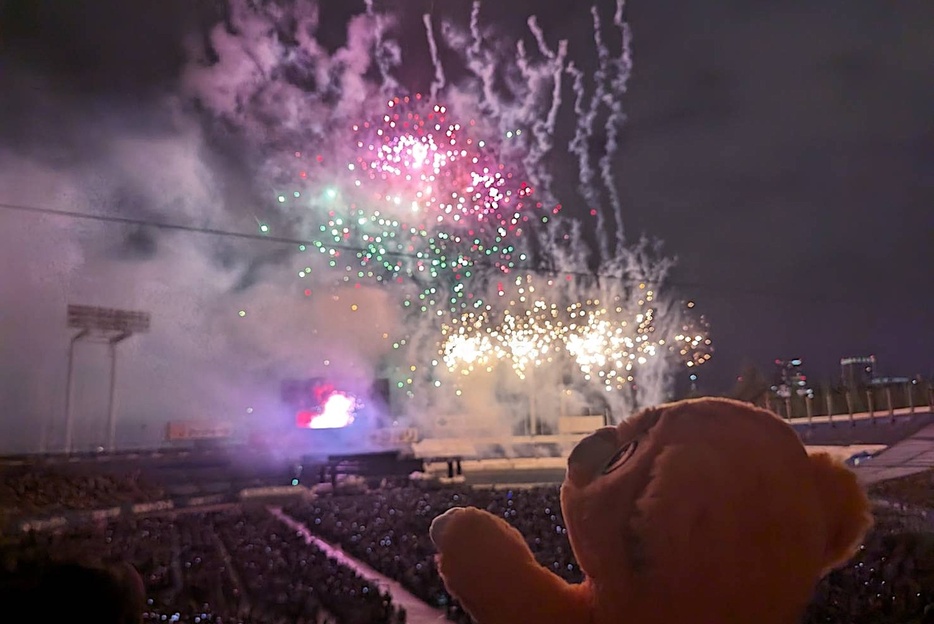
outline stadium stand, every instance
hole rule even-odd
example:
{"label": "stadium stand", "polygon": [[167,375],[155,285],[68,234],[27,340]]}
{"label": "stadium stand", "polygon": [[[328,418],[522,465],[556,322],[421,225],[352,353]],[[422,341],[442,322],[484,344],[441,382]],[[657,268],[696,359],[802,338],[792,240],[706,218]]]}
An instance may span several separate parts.
{"label": "stadium stand", "polygon": [[[0,537],[0,603],[16,605],[36,594],[20,590],[55,561],[84,561],[95,571],[114,562],[128,562],[137,569],[145,589],[144,621],[207,623],[398,623],[410,618],[380,585],[333,558],[265,509],[266,499],[228,495],[230,487],[259,482],[278,492],[284,487],[277,472],[235,475],[211,468],[210,476],[188,475],[198,488],[176,497],[155,477],[169,472],[126,470],[38,464],[7,466],[1,474],[3,506],[39,515],[8,527]],[[467,624],[469,618],[445,590],[436,570],[428,529],[432,519],[452,506],[475,505],[505,518],[523,532],[539,562],[573,583],[583,578],[568,543],[560,511],[557,486],[516,489],[474,489],[464,485],[443,485],[431,480],[413,480],[398,475],[384,479],[379,487],[296,489],[281,511],[322,539],[398,583],[427,604],[444,612],[451,621]],[[934,478],[927,472],[871,486],[870,492],[878,500],[876,525],[853,562],[830,574],[818,587],[803,624],[917,624],[934,621]],[[213,478],[223,479],[222,494],[209,494]],[[83,608],[76,599],[74,616],[81,620]]]}

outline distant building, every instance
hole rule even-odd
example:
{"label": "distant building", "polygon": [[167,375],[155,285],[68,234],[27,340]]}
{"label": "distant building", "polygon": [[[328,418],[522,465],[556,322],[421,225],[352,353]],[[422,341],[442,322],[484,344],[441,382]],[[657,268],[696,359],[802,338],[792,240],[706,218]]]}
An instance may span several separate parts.
{"label": "distant building", "polygon": [[774,393],[783,398],[787,398],[794,395],[803,396],[813,396],[813,391],[808,382],[808,377],[804,374],[803,367],[803,361],[799,358],[785,360],[775,359],[775,379],[771,388]]}
{"label": "distant building", "polygon": [[840,359],[841,371],[841,381],[844,386],[850,388],[855,388],[864,387],[870,385],[875,377],[876,364],[877,364],[874,354],[869,356],[847,357]]}
{"label": "distant building", "polygon": [[893,377],[874,377],[871,381],[871,385],[876,386],[891,386],[908,384],[912,382],[911,378],[903,376],[897,376]]}

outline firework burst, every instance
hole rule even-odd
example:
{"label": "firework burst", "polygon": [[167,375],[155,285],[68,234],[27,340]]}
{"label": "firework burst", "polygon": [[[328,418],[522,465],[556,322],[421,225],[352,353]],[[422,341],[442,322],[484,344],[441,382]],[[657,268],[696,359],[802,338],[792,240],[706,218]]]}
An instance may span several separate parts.
{"label": "firework burst", "polygon": [[577,301],[579,287],[571,280],[549,279],[537,287],[531,274],[516,278],[509,286],[498,284],[495,304],[487,304],[481,312],[468,312],[444,325],[442,331],[445,338],[441,348],[444,363],[450,371],[467,375],[481,367],[490,372],[497,361],[509,362],[519,378],[524,379],[529,369],[556,362],[573,363],[580,371],[586,382],[599,384],[607,390],[621,389],[625,384],[634,382],[637,369],[655,358],[679,357],[689,366],[699,366],[710,358],[710,341],[708,333],[701,325],[702,319],[681,317],[684,329],[671,340],[664,338],[671,332],[659,330],[657,294],[643,282],[633,288],[638,294],[619,293]]}
{"label": "firework burst", "polygon": [[[332,267],[342,268],[346,281],[389,283],[403,286],[405,307],[439,316],[481,306],[480,292],[488,275],[507,273],[528,257],[520,248],[522,234],[531,220],[540,223],[559,211],[559,205],[548,208],[533,199],[533,189],[518,167],[503,164],[476,120],[460,123],[450,118],[447,107],[417,95],[390,99],[382,113],[372,119],[352,124],[350,134],[354,157],[334,171],[332,167],[319,167],[313,176],[306,167],[298,171],[298,185],[324,187],[325,192],[292,191],[276,196],[280,204],[310,196],[312,207],[322,214],[320,225],[312,233],[314,248],[328,256]],[[313,164],[320,165],[323,159],[319,155]]]}
{"label": "firework burst", "polygon": [[[382,335],[394,349],[378,364],[412,400],[424,387],[439,388],[472,373],[494,372],[501,363],[515,374],[495,375],[496,381],[531,378],[536,368],[560,384],[629,391],[609,393],[643,404],[664,399],[673,366],[697,367],[711,358],[706,320],[683,306],[663,286],[672,262],[650,244],[625,240],[621,207],[612,167],[623,117],[620,102],[630,72],[629,35],[621,0],[612,16],[613,38],[604,8],[592,7],[597,72],[587,77],[566,40],[552,48],[534,17],[527,20],[538,50],[534,52],[521,37],[510,54],[485,33],[479,1],[473,4],[468,31],[449,21],[423,16],[435,72],[429,95],[394,96],[402,87],[392,74],[401,55],[387,55],[377,64],[383,85],[372,89],[353,89],[354,103],[334,107],[330,85],[310,94],[321,119],[306,118],[314,128],[315,152],[298,151],[288,166],[275,169],[287,177],[273,204],[310,242],[300,250],[314,255],[300,260],[300,278],[315,272],[314,285],[374,286],[392,295],[406,311],[397,328]],[[552,166],[570,153],[579,182],[570,198],[581,205],[569,216],[551,198],[557,194]],[[558,143],[563,93],[573,92],[574,136],[564,147]],[[376,49],[389,53],[396,45],[371,2],[367,14],[376,32]],[[457,55],[469,77],[452,82],[441,66],[443,48]],[[440,393],[435,401],[412,401],[427,410],[448,402]],[[357,85],[367,80],[361,63],[359,76],[340,85]],[[331,69],[339,73],[350,66],[338,62]],[[539,269],[563,276],[546,279]],[[618,39],[618,54],[607,46]]]}

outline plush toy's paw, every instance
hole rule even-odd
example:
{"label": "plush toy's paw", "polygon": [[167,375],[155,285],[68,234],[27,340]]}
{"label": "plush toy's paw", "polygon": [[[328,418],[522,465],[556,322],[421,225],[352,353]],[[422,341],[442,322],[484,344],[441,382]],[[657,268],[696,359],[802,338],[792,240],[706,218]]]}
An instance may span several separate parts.
{"label": "plush toy's paw", "polygon": [[460,507],[455,507],[438,516],[432,521],[429,532],[430,539],[436,547],[440,549],[443,538],[450,523],[455,519],[458,514],[463,514],[466,508]]}
{"label": "plush toy's paw", "polygon": [[514,623],[521,621],[534,621],[539,624],[584,622],[588,620],[589,600],[586,591],[573,587],[537,563],[522,535],[504,520],[486,511],[471,507],[451,508],[432,521],[429,535],[438,550],[438,570],[448,590],[480,624]]}
{"label": "plush toy's paw", "polygon": [[511,556],[523,557],[529,554],[528,547],[519,532],[504,520],[485,511],[472,507],[454,507],[432,520],[429,536],[441,555],[462,565],[485,566],[494,559]]}

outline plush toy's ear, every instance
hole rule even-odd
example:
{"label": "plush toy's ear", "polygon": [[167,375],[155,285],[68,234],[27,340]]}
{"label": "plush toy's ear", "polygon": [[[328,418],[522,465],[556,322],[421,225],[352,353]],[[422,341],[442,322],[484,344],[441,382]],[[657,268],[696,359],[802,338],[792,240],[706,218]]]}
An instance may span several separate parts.
{"label": "plush toy's ear", "polygon": [[844,465],[825,453],[818,453],[810,456],[811,466],[821,502],[822,509],[827,525],[827,540],[824,556],[824,574],[846,562],[854,555],[866,533],[873,525],[870,503],[864,490],[858,482],[855,474]]}

